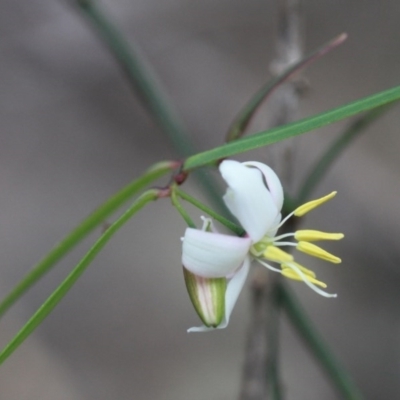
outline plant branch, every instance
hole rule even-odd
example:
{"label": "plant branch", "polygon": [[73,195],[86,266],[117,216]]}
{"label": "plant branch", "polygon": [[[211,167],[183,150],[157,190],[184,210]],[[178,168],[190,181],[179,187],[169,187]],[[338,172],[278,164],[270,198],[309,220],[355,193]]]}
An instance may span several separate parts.
{"label": "plant branch", "polygon": [[267,398],[268,394],[267,381],[267,373],[270,372],[271,361],[270,354],[271,349],[269,348],[270,342],[267,333],[275,322],[276,310],[274,310],[275,304],[273,300],[273,280],[280,277],[269,274],[263,269],[258,269],[253,277],[251,287],[251,308],[250,323],[245,352],[241,390],[239,400],[263,400]]}
{"label": "plant branch", "polygon": [[[81,11],[91,23],[96,32],[107,46],[114,57],[120,65],[132,87],[146,109],[155,120],[159,126],[167,136],[179,156],[184,158],[197,152],[189,137],[188,133],[174,108],[170,99],[152,67],[138,47],[128,42],[120,31],[111,21],[104,11],[96,4],[96,0],[75,0]],[[223,214],[228,214],[225,206],[220,197],[220,192],[216,183],[211,176],[202,170],[198,170],[194,175],[216,208]]]}
{"label": "plant branch", "polygon": [[117,231],[136,213],[148,203],[157,199],[159,195],[159,190],[153,189],[144,193],[137,199],[125,213],[121,216],[104,232],[87,253],[67,277],[49,297],[16,335],[5,347],[0,353],[0,365],[25,341],[25,340],[42,322],[65,296],[103,248]]}
{"label": "plant branch", "polygon": [[272,400],[283,400],[281,378],[280,380],[279,367],[280,364],[279,359],[279,323],[281,307],[280,291],[278,282],[281,280],[281,276],[276,274],[269,277],[274,281],[270,283],[270,285],[272,291],[270,299],[271,303],[270,308],[270,323],[267,329],[267,335],[269,355],[266,359],[266,376]]}
{"label": "plant branch", "polygon": [[174,190],[179,197],[190,203],[199,209],[203,211],[211,217],[218,221],[229,229],[233,232],[238,236],[244,236],[245,232],[241,227],[222,216],[217,213],[212,209],[208,207],[199,201],[180,189],[176,188]]}
{"label": "plant branch", "polygon": [[290,289],[281,282],[280,286],[282,306],[294,327],[305,342],[309,346],[310,350],[323,368],[340,394],[340,398],[346,400],[360,400],[363,398],[358,389],[331,352],[322,338],[316,330],[311,321]]}
{"label": "plant branch", "polygon": [[328,125],[355,115],[392,102],[400,99],[400,86],[398,86],[361,99],[316,115],[303,119],[299,121],[265,131],[260,132],[249,137],[245,137],[201,153],[188,157],[184,163],[184,170],[187,171],[214,163],[221,159],[237,154],[265,146],[293,137],[297,136]]}
{"label": "plant branch", "polygon": [[174,161],[159,162],[146,171],[143,175],[126,186],[106,201],[85,219],[61,241],[37,264],[23,278],[0,303],[0,317],[4,315],[9,308],[21,297],[59,261],[106,219],[141,190],[148,186],[152,182],[179,166],[179,163]]}
{"label": "plant branch", "polygon": [[[246,363],[253,367],[244,369],[242,381],[242,391],[240,400],[263,400],[270,397],[274,400],[282,400],[282,395],[279,368],[279,330],[280,302],[279,283],[282,277],[277,274],[268,273],[267,280],[253,283],[253,293],[251,306],[253,310],[253,320],[248,339],[248,346],[245,357]],[[290,71],[289,65],[295,63],[301,66],[302,50],[302,35],[300,18],[300,0],[279,0],[278,33],[276,43],[278,53],[274,64],[282,69],[278,70],[277,85],[281,84],[280,76],[285,77],[285,70]],[[273,98],[277,117],[272,124],[279,125],[284,125],[294,120],[297,113],[299,95],[293,83],[286,83]],[[281,176],[285,170],[292,171],[287,165],[293,163],[292,153],[290,157],[281,157],[275,169],[279,169]],[[254,350],[260,345],[264,349],[257,354]],[[251,385],[258,388],[258,392],[252,393]],[[258,315],[260,310],[266,313],[263,317]],[[287,74],[289,78],[296,70],[296,66],[292,72]],[[284,229],[289,229],[289,223]],[[266,303],[263,310],[263,301]],[[286,182],[290,177],[286,176]],[[260,96],[258,101],[262,101]]]}
{"label": "plant branch", "polygon": [[229,142],[242,136],[245,132],[251,120],[262,104],[269,99],[282,84],[290,80],[302,70],[341,44],[346,40],[347,36],[346,34],[341,34],[305,57],[299,61],[293,58],[292,51],[287,64],[292,64],[282,72],[280,72],[281,66],[278,68],[278,63],[275,64],[278,71],[278,76],[268,81],[265,85],[261,87],[238,114],[228,131],[226,142]]}
{"label": "plant branch", "polygon": [[294,208],[306,201],[315,188],[326,174],[330,167],[338,158],[341,154],[360,134],[365,132],[368,127],[378,119],[386,114],[398,102],[395,102],[373,109],[355,120],[351,124],[341,135],[338,139],[333,142],[333,143],[313,166],[310,170],[311,171],[301,186]]}
{"label": "plant branch", "polygon": [[171,197],[171,201],[173,205],[185,221],[187,225],[191,228],[195,228],[196,230],[196,225],[191,218],[187,212],[182,206],[179,201],[177,197],[177,192],[176,187],[172,186],[170,195]]}

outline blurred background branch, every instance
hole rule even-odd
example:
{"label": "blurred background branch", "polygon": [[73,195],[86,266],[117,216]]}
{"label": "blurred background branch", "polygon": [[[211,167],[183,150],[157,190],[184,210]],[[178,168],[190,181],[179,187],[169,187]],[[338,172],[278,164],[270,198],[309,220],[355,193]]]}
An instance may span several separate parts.
{"label": "blurred background branch", "polygon": [[[252,320],[248,334],[243,373],[240,400],[263,400],[268,398],[278,400],[282,398],[278,364],[279,351],[278,347],[279,304],[277,300],[277,285],[281,278],[278,274],[268,274],[266,270],[261,270],[253,277],[251,303],[252,312],[251,316]],[[298,62],[303,56],[303,44],[304,40],[302,25],[301,0],[278,0],[277,30],[275,42],[276,56],[271,65],[271,69],[276,76],[280,76],[293,64]],[[286,124],[295,120],[298,114],[299,93],[294,82],[288,81],[277,89],[270,101],[269,106],[275,111],[274,120],[269,122],[272,127]],[[274,166],[277,173],[281,177],[285,187],[291,179],[294,151],[293,139],[276,144],[273,151],[279,153],[274,159]]]}
{"label": "blurred background branch", "polygon": [[312,322],[303,309],[299,301],[285,282],[280,282],[277,289],[280,294],[280,299],[289,318],[293,326],[305,343],[310,349],[316,360],[322,367],[333,383],[335,388],[340,395],[340,399],[351,400],[360,400],[363,398],[357,387],[338,361],[333,353],[329,349],[327,345],[314,326]]}
{"label": "blurred background branch", "polygon": [[[112,55],[125,73],[128,81],[143,105],[165,134],[179,157],[184,158],[195,153],[197,149],[192,142],[188,133],[175,108],[174,103],[163,86],[154,69],[138,46],[131,41],[128,43],[124,36],[98,4],[98,0],[75,0],[82,13],[90,22],[95,31],[109,49]],[[198,182],[213,205],[222,214],[227,215],[227,210],[221,199],[221,192],[213,176],[202,169],[199,169],[193,172]]]}
{"label": "blurred background branch", "polygon": [[[0,173],[2,210],[0,227],[2,240],[0,289],[3,295],[24,275],[31,265],[101,202],[154,162],[164,157],[171,144],[135,103],[113,60],[78,17],[61,2],[42,0],[34,3],[6,0],[1,5],[2,44],[1,141]],[[105,251],[58,309],[2,367],[0,381],[3,398],[20,400],[141,399],[173,399],[236,398],[241,350],[248,310],[242,295],[229,329],[201,337],[186,334],[186,328],[196,319],[184,289],[179,252],[183,223],[166,201],[135,217],[140,227],[130,223]],[[323,336],[369,398],[398,398],[399,300],[397,255],[399,179],[399,114],[391,111],[339,160],[317,189],[337,189],[340,194],[327,214],[309,216],[347,233],[342,245],[343,267],[320,271],[340,297],[333,302],[320,302],[299,284],[292,285]],[[141,45],[185,117],[185,124],[193,137],[201,132],[201,148],[215,147],[232,114],[265,79],[265,67],[272,53],[273,4],[265,2],[216,1],[133,2],[100,0],[123,31]],[[398,83],[398,4],[393,0],[369,2],[339,0],[335,2],[302,2],[307,16],[307,47],[313,47],[345,29],[352,39],[332,57],[319,63],[307,73],[313,86],[300,108],[307,116]],[[317,364],[307,358],[306,349],[285,325],[280,334],[284,347],[280,356],[286,397],[330,400],[338,397]],[[1,341],[5,344],[82,256],[83,246],[100,233],[96,232],[21,300],[2,322]],[[296,156],[296,178],[304,176],[333,138],[331,134],[345,129],[343,122],[303,137]],[[188,193],[197,190],[188,181]]]}

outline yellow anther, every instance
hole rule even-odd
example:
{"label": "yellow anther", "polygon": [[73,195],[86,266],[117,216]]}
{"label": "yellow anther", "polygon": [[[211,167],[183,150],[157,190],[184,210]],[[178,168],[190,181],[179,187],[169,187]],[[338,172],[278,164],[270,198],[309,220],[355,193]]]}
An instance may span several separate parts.
{"label": "yellow anther", "polygon": [[315,208],[323,204],[333,198],[337,193],[338,192],[334,191],[333,192],[323,197],[306,203],[302,205],[295,210],[293,214],[296,216],[301,217]]}
{"label": "yellow anther", "polygon": [[[302,277],[295,271],[289,267],[287,267],[282,270],[282,275],[290,279],[296,280],[299,281],[304,281],[303,277]],[[326,288],[327,286],[326,284],[314,278],[307,275],[305,275],[306,280],[310,282],[323,288]]]}
{"label": "yellow anther", "polygon": [[303,241],[300,241],[296,247],[299,251],[303,252],[312,256],[323,259],[330,262],[338,264],[339,263],[341,263],[341,259],[324,250],[318,246],[315,245],[311,243]]}
{"label": "yellow anther", "polygon": [[269,245],[266,249],[263,254],[264,257],[269,260],[281,263],[289,261],[291,261],[294,259],[292,255],[282,250],[278,247],[271,245]]}
{"label": "yellow anther", "polygon": [[[316,278],[316,274],[314,272],[298,263],[293,261],[290,262],[290,263],[302,271],[304,274],[312,278]],[[282,269],[289,268],[290,268],[288,264],[290,264],[289,263],[282,263]]]}
{"label": "yellow anther", "polygon": [[311,242],[309,241],[330,240],[339,240],[343,238],[345,236],[341,233],[328,233],[315,230],[299,230],[295,232],[295,239],[299,241],[306,241]]}

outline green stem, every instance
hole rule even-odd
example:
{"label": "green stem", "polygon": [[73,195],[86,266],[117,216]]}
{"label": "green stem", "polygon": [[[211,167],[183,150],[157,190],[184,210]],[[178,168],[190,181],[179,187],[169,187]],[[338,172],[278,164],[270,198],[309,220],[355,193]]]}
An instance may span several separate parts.
{"label": "green stem", "polygon": [[178,199],[177,196],[176,190],[177,190],[175,186],[174,185],[171,189],[171,200],[173,205],[177,210],[190,228],[196,228],[196,226],[192,219],[190,217],[186,210],[183,208]]}
{"label": "green stem", "polygon": [[222,216],[185,192],[180,189],[176,188],[175,191],[177,195],[186,201],[190,203],[199,209],[203,211],[211,217],[218,221],[229,229],[237,235],[240,236],[244,236],[245,232],[241,227]]}
{"label": "green stem", "polygon": [[326,126],[332,123],[389,103],[400,99],[400,85],[388,90],[372,95],[325,112],[296,122],[257,133],[249,137],[245,137],[212,149],[189,157],[184,164],[184,170],[187,171],[200,167],[214,163],[220,159],[261,147],[303,134],[312,130]]}
{"label": "green stem", "polygon": [[169,161],[156,164],[151,168],[141,177],[126,186],[104,203],[91,214],[59,243],[36,265],[32,269],[12,290],[0,303],[0,317],[25,293],[42,277],[61,259],[108,217],[130,199],[139,191],[146,187],[152,182],[159,178],[178,166],[178,163],[174,161]]}
{"label": "green stem", "polygon": [[353,122],[331,146],[327,150],[314,165],[311,169],[311,173],[307,177],[301,187],[296,203],[298,205],[302,204],[310,195],[325,175],[331,166],[337,159],[341,153],[345,150],[352,141],[362,133],[374,122],[392,108],[398,102],[392,103],[373,109]]}
{"label": "green stem", "polygon": [[[136,47],[126,41],[123,35],[96,3],[96,1],[88,0],[75,0],[84,14],[91,22],[93,27],[107,46],[124,71],[131,85],[145,107],[165,133],[180,157],[184,158],[195,153],[196,150],[189,138],[188,134],[172,105],[172,101],[167,95],[151,66]],[[228,214],[225,206],[220,197],[218,188],[215,182],[204,170],[195,171],[195,176],[215,206],[221,213]]]}
{"label": "green stem", "polygon": [[97,1],[87,0],[76,0],[77,3],[84,15],[89,19],[97,33],[108,47],[112,54],[125,72],[128,80],[138,95],[144,106],[151,114],[168,135],[169,138],[181,156],[186,156],[194,152],[184,129],[175,112],[170,105],[172,104],[165,91],[161,89],[161,85],[151,67],[144,59],[143,55],[130,43],[128,44],[123,35],[119,30],[110,20],[104,11],[98,6]]}
{"label": "green stem", "polygon": [[324,341],[313,325],[311,321],[290,289],[285,284],[280,285],[282,304],[291,322],[310,349],[316,358],[320,363],[338,391],[341,395],[340,398],[346,400],[360,400],[363,398],[360,392],[351,379],[329,349]]}
{"label": "green stem", "polygon": [[279,374],[279,321],[281,305],[281,298],[279,286],[280,276],[276,276],[271,283],[273,286],[271,296],[271,309],[270,324],[268,332],[268,340],[269,356],[267,360],[267,378],[270,384],[271,396],[273,400],[283,400],[282,389]]}
{"label": "green stem", "polygon": [[41,306],[17,334],[5,347],[0,353],[0,363],[1,365],[24,341],[50,313],[63,298],[107,243],[118,230],[136,213],[148,203],[157,199],[160,191],[153,189],[142,194],[131,206],[125,213],[121,216],[105,231],[82,259],[67,277]]}
{"label": "green stem", "polygon": [[242,136],[243,135],[251,120],[263,102],[265,102],[274,92],[278,87],[298,73],[307,66],[326,54],[341,44],[346,40],[347,36],[346,34],[342,34],[322,46],[291,66],[279,76],[269,81],[254,95],[237,116],[229,129],[226,138],[226,142],[230,142]]}

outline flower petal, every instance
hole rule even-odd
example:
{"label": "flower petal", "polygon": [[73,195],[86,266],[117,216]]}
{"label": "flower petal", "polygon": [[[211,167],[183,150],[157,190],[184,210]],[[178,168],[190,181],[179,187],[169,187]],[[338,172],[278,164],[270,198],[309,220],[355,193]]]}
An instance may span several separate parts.
{"label": "flower petal", "polygon": [[284,198],[284,194],[282,185],[279,178],[276,174],[270,167],[265,164],[258,162],[255,161],[251,162],[247,162],[243,163],[244,165],[254,167],[259,169],[262,173],[264,177],[267,184],[269,190],[274,200],[276,206],[279,211],[282,209]]}
{"label": "flower petal", "polygon": [[187,227],[183,240],[182,263],[188,270],[196,275],[207,278],[211,278],[224,277],[232,273],[241,265],[249,250],[251,245],[251,238],[244,238],[209,232],[202,231]]}
{"label": "flower petal", "polygon": [[263,175],[259,169],[247,167],[243,164],[232,160],[226,160],[221,163],[219,168],[222,176],[228,185],[228,189],[223,198],[228,208],[239,221],[251,238],[253,242],[258,242],[266,233],[270,228],[279,213],[279,211],[271,194],[263,182]]}
{"label": "flower petal", "polygon": [[220,329],[224,328],[228,325],[231,314],[238,298],[246,280],[250,267],[251,261],[249,256],[247,256],[244,261],[241,267],[235,274],[229,282],[228,281],[225,297],[225,318],[218,327]]}
{"label": "flower petal", "polygon": [[251,260],[250,262],[250,257],[246,257],[242,265],[233,276],[229,281],[226,291],[225,298],[225,316],[222,322],[216,328],[203,326],[190,328],[187,332],[201,332],[210,331],[216,329],[222,329],[226,328],[229,322],[230,316],[246,280],[249,271]]}

